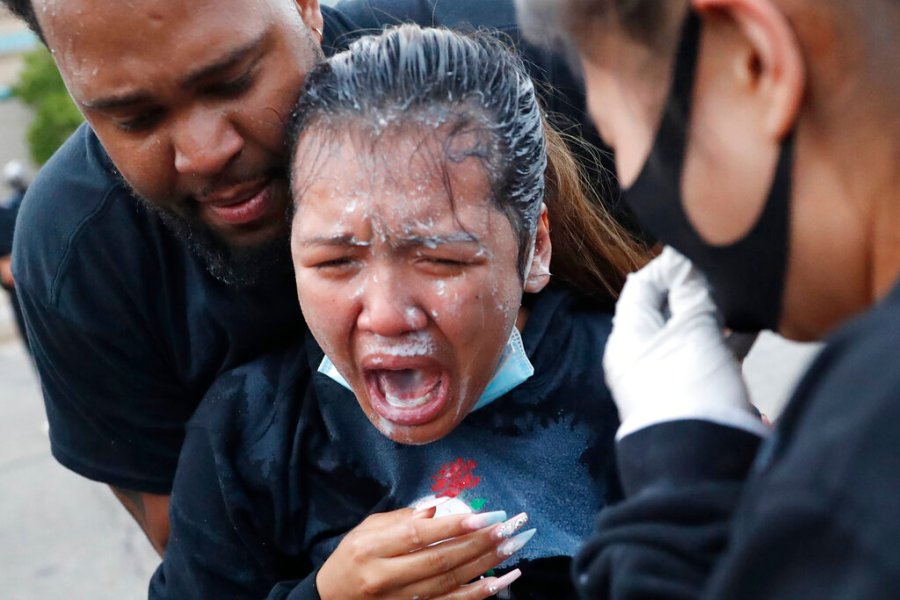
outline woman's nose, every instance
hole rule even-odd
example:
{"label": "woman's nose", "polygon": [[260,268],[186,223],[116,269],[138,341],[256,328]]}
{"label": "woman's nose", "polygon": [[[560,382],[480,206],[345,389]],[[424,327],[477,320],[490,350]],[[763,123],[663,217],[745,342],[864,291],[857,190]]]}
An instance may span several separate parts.
{"label": "woman's nose", "polygon": [[387,337],[397,336],[423,329],[427,326],[428,316],[409,292],[409,286],[405,286],[396,279],[385,274],[379,276],[371,276],[362,293],[362,308],[358,321],[359,328],[365,331]]}

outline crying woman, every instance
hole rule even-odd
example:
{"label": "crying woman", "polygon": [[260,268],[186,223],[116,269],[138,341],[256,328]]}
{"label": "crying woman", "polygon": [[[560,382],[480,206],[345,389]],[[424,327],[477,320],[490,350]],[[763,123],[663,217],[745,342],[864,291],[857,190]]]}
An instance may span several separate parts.
{"label": "crying woman", "polygon": [[172,502],[172,532],[165,560],[151,587],[158,597],[409,598],[566,598],[574,595],[569,579],[569,559],[590,531],[593,515],[618,494],[612,452],[618,416],[602,378],[601,360],[611,321],[611,307],[626,274],[641,264],[645,254],[606,214],[586,188],[579,168],[560,136],[546,125],[532,84],[518,59],[494,39],[405,26],[356,42],[311,73],[294,116],[292,253],[300,304],[311,334],[307,341],[223,375],[189,427]]}

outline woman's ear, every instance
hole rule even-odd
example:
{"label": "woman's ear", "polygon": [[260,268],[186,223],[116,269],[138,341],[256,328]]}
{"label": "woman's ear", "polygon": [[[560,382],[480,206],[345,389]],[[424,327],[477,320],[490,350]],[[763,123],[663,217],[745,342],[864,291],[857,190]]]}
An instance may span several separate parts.
{"label": "woman's ear", "polygon": [[552,250],[548,214],[546,205],[542,205],[541,212],[537,223],[534,252],[530,265],[526,266],[527,271],[523,290],[528,293],[538,293],[548,285],[551,276],[550,269]]}

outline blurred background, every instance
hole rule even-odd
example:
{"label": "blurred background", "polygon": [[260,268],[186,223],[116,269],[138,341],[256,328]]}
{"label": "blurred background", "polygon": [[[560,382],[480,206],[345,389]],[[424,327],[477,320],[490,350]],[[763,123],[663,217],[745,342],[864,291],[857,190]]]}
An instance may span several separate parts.
{"label": "blurred background", "polygon": [[[91,482],[60,467],[51,457],[39,385],[29,357],[18,334],[7,292],[0,291],[0,596],[3,600],[88,599],[146,599],[146,582],[159,560],[141,531],[119,504],[106,486]],[[81,118],[69,99],[47,52],[27,28],[0,8],[0,169],[13,159],[21,162],[30,177],[79,123]],[[15,192],[4,180],[0,193],[0,204],[4,204]]]}
{"label": "blurred background", "polygon": [[[62,468],[50,456],[46,422],[37,377],[17,330],[8,294],[0,292],[0,600],[66,599],[71,600],[124,600],[146,598],[147,582],[159,560],[142,533],[105,485],[93,483]],[[82,119],[67,96],[50,57],[25,26],[0,9],[0,168],[12,160],[20,161],[31,177]],[[771,335],[763,335],[745,362],[745,372],[752,394],[761,410],[774,420],[780,412],[796,380],[817,348],[788,343]],[[14,190],[4,183],[0,193],[0,205],[10,198]]]}

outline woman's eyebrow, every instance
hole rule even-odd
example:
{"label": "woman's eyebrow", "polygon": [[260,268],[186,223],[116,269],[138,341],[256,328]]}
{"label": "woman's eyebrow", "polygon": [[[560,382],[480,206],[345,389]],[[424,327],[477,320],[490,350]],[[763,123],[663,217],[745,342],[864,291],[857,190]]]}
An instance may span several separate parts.
{"label": "woman's eyebrow", "polygon": [[423,246],[430,248],[434,248],[439,246],[455,244],[470,244],[481,245],[480,239],[474,234],[467,232],[458,232],[445,235],[416,235],[399,238],[394,238],[390,241],[392,246],[399,249]]}
{"label": "woman's eyebrow", "polygon": [[302,247],[319,246],[347,246],[366,247],[371,245],[370,241],[362,240],[351,234],[341,234],[333,236],[318,236],[306,239],[300,240],[299,243]]}

